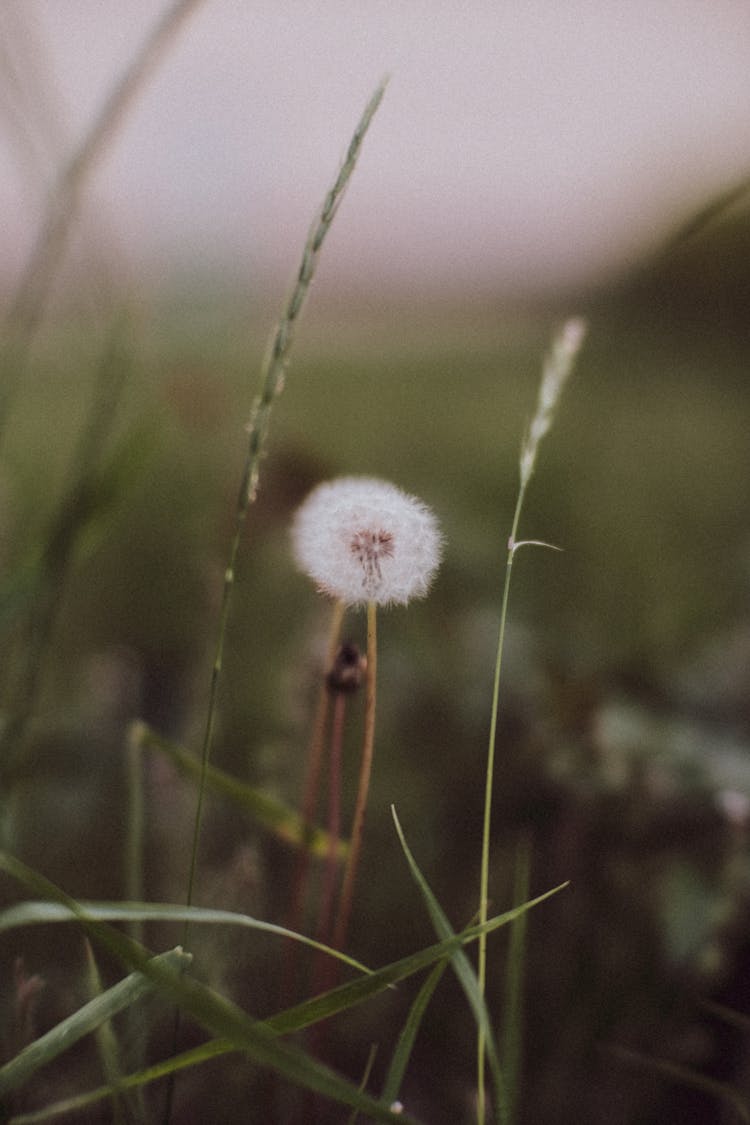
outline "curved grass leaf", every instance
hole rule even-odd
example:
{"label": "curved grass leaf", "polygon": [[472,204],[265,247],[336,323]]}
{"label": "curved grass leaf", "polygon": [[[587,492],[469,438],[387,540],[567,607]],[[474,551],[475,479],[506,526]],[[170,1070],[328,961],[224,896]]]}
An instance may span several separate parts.
{"label": "curved grass leaf", "polygon": [[[473,968],[464,952],[460,948],[453,954],[453,967],[476,1019],[478,1028],[483,1032],[486,1052],[489,1061],[495,1087],[496,1104],[500,1120],[507,1121],[507,1094],[504,1077],[501,1070],[493,1032],[483,995]],[[408,846],[394,806],[390,806],[399,840],[413,877],[423,897],[437,935],[444,939],[455,935],[451,925],[418,866]]]}
{"label": "curved grass leaf", "polygon": [[449,962],[445,959],[435,965],[423,984],[410,1008],[406,1022],[401,1031],[386,1077],[382,1094],[383,1101],[391,1106],[397,1098],[423,1016]]}
{"label": "curved grass leaf", "polygon": [[[40,1068],[50,1062],[84,1037],[97,1029],[119,1012],[136,1003],[144,996],[153,992],[156,986],[152,980],[136,971],[92,1000],[20,1051],[12,1060],[0,1068],[0,1095],[7,1094],[22,1085]],[[179,968],[188,964],[192,958],[178,947],[158,956],[155,960],[164,965]]]}
{"label": "curved grass leaf", "polygon": [[484,933],[489,933],[512,922],[522,914],[558,892],[567,884],[561,885],[520,906],[495,917],[482,924],[477,924],[362,977],[341,985],[330,991],[305,1001],[266,1020],[266,1026],[281,1034],[287,1034],[302,1029],[372,998],[388,988],[444,959],[451,957],[465,945],[476,940]]}
{"label": "curved grass leaf", "polygon": [[[340,860],[346,859],[349,849],[348,841],[338,840],[331,845],[329,834],[322,829],[306,824],[296,811],[275,798],[237,779],[209,764],[205,771],[205,781],[208,788],[226,797],[251,814],[256,822],[283,842],[307,850],[313,857],[328,858],[332,853]],[[184,775],[200,781],[203,773],[201,760],[178,744],[162,737],[140,722],[135,722],[131,729],[131,737],[137,744],[165,753]]]}
{"label": "curved grass leaf", "polygon": [[726,217],[728,213],[750,195],[750,176],[746,176],[729,187],[713,196],[706,204],[688,218],[672,235],[665,244],[663,251],[667,253],[683,243],[700,234],[707,228]]}
{"label": "curved grass leaf", "polygon": [[[255,1062],[272,1068],[292,1082],[363,1111],[378,1120],[409,1122],[409,1116],[392,1114],[385,1105],[359,1092],[355,1087],[294,1048],[272,1042],[276,1037],[302,1029],[370,999],[390,986],[450,956],[464,945],[510,922],[563,888],[556,888],[481,925],[472,926],[458,934],[293,1007],[262,1022],[253,1020],[221,995],[176,971],[156,965],[147,951],[120,932],[90,916],[82,906],[42,876],[7,853],[0,851],[0,869],[36,893],[54,900],[46,905],[62,905],[96,941],[127,965],[138,970],[154,982],[160,990],[218,1038],[195,1050],[123,1079],[125,1087],[141,1085],[223,1053],[234,1051],[246,1052]],[[98,1101],[112,1093],[108,1087],[83,1096]],[[32,1119],[25,1115],[23,1125],[29,1125]],[[22,1125],[20,1118],[13,1125]]]}
{"label": "curved grass leaf", "polygon": [[[223,910],[155,903],[111,902],[96,902],[83,901],[76,903],[90,921],[113,922],[145,922],[150,921],[233,925],[273,934],[299,942],[339,960],[362,973],[371,973],[370,969],[354,959],[324,944],[281,926],[245,915]],[[0,912],[0,932],[29,925],[80,921],[81,915],[62,902],[38,901],[26,901]],[[0,868],[5,860],[0,854]]]}
{"label": "curved grass leaf", "polygon": [[[475,941],[482,932],[490,932],[513,921],[527,910],[548,898],[562,888],[558,887],[522,906],[489,920],[486,924],[473,926],[449,939],[435,944],[372,972],[366,976],[341,985],[330,992],[303,1002],[266,1020],[263,1025],[275,1036],[302,1030],[320,1021],[368,1001],[386,989],[442,961],[446,965],[451,955],[464,944]],[[221,1055],[243,1050],[228,1038],[218,1038],[123,1078],[121,1086],[126,1089],[147,1084]],[[105,1086],[56,1104],[34,1114],[12,1119],[11,1125],[27,1125],[94,1104],[110,1096],[113,1088]],[[382,1100],[387,1106],[393,1102],[384,1096]],[[401,1115],[398,1119],[402,1122],[409,1119]],[[4,857],[0,852],[0,868]]]}
{"label": "curved grass leaf", "polygon": [[83,906],[40,874],[7,853],[0,851],[0,869],[33,891],[67,907],[87,934],[128,967],[142,973],[171,1001],[203,1027],[245,1053],[258,1065],[274,1070],[287,1081],[336,1102],[361,1110],[377,1121],[395,1121],[414,1120],[393,1114],[376,1099],[359,1091],[357,1087],[294,1045],[278,1043],[278,1033],[267,1024],[251,1018],[236,1005],[210,988],[169,965],[156,961],[147,950],[118,930],[92,917]]}
{"label": "curved grass leaf", "polygon": [[[359,1086],[360,1090],[364,1090],[367,1086],[377,1053],[377,1045],[373,1044],[370,1048],[362,1077]],[[346,1125],[356,1125],[359,1114],[355,1108],[350,1116]]]}
{"label": "curved grass leaf", "polygon": [[[116,1090],[133,1090],[219,1056],[238,1050],[224,1039],[214,1039],[174,1057],[162,1061],[131,1075],[122,1076]],[[114,1091],[112,1086],[108,1085],[63,1099],[39,1110],[12,1116],[7,1125],[34,1125],[87,1108],[109,1098]]]}
{"label": "curved grass leaf", "polygon": [[[111,1018],[106,1018],[94,1031],[94,1038],[100,1063],[106,1082],[114,1088],[110,1103],[110,1109],[113,1125],[127,1125],[128,1120],[136,1120],[135,1114],[138,1108],[131,1094],[127,1094],[121,1090],[120,1083],[123,1073],[120,1054],[120,1045]],[[84,939],[84,945],[88,994],[91,1000],[101,997],[105,990],[100,971],[90,941]]]}

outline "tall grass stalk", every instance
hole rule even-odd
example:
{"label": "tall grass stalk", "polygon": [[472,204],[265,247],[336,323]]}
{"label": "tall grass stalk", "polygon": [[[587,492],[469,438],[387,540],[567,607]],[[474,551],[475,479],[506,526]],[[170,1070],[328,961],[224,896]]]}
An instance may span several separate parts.
{"label": "tall grass stalk", "polygon": [[[186,898],[188,907],[193,903],[207,775],[212,746],[226,634],[238,555],[247,513],[257,494],[261,460],[265,450],[274,402],[283,390],[285,369],[288,363],[297,323],[318,263],[320,252],[357,161],[364,138],[385,92],[385,83],[381,82],[368,102],[351,139],[345,158],[316,218],[306,241],[296,279],[266,354],[261,373],[261,390],[255,401],[247,428],[248,446],[237,502],[234,531],[225,570],[217,637],[201,753],[201,767],[191,847]],[[170,1120],[174,1081],[170,1079],[164,1121]],[[173,1045],[175,1053],[179,1027],[179,1010],[177,1010]],[[185,922],[182,945],[188,945],[189,924]]]}
{"label": "tall grass stalk", "polygon": [[[142,745],[135,728],[131,727],[127,737],[126,754],[127,783],[128,799],[124,880],[127,900],[131,902],[144,902],[143,867],[145,821],[143,763]],[[139,920],[130,922],[128,931],[133,940],[143,943],[143,922]]]}
{"label": "tall grass stalk", "polygon": [[[132,903],[144,901],[144,857],[145,835],[144,760],[142,743],[131,726],[126,741],[127,813],[124,882],[127,900]],[[130,1043],[130,1059],[138,1069],[145,1065],[146,1039],[141,1010],[132,1006],[128,1011],[126,1024]],[[143,945],[144,933],[144,921],[140,918],[133,918],[126,923],[126,930],[133,941]],[[145,1121],[145,1108],[142,1091],[137,1091],[133,1103],[137,1107],[138,1121]]]}
{"label": "tall grass stalk", "polygon": [[[527,919],[524,913],[511,924],[503,1013],[502,1058],[506,1080],[505,1093],[508,1125],[513,1125],[516,1119],[521,1076],[524,1021],[523,1017],[524,983]],[[529,898],[531,857],[531,839],[525,833],[517,845],[515,861],[514,892],[513,899],[514,905],[520,905]]]}
{"label": "tall grass stalk", "polygon": [[[491,830],[496,741],[499,709],[501,677],[513,560],[519,547],[531,544],[549,546],[538,541],[517,541],[517,534],[527,488],[533,474],[541,441],[551,427],[562,390],[571,372],[585,335],[586,328],[584,320],[574,318],[565,322],[555,337],[544,365],[536,409],[521,451],[519,463],[519,488],[508,541],[493,685],[486,769],[481,855],[479,923],[487,921]],[[477,1122],[484,1125],[486,1117],[485,1063],[486,1039],[484,1030],[480,1023],[477,1035]],[[486,987],[487,938],[484,934],[479,938],[477,975],[480,991],[483,995]]]}
{"label": "tall grass stalk", "polygon": [[78,211],[87,180],[121,126],[126,114],[186,20],[203,0],[175,0],[163,14],[138,51],[129,66],[109,94],[87,134],[62,171],[51,195],[47,214],[35,246],[5,317],[4,331],[3,378],[0,387],[0,441],[6,428],[13,397],[17,388],[21,384],[28,360],[29,345],[44,310],[51,285],[65,250],[70,232]]}
{"label": "tall grass stalk", "polygon": [[26,733],[35,711],[40,685],[49,655],[49,644],[79,541],[88,524],[98,513],[101,497],[102,457],[111,433],[121,398],[131,367],[131,354],[125,338],[127,318],[119,316],[111,325],[95,378],[88,415],[71,462],[69,478],[56,513],[47,532],[34,575],[32,594],[25,621],[19,631],[12,677],[4,686],[5,721],[0,732],[0,780],[8,786],[26,751]]}
{"label": "tall grass stalk", "polygon": [[351,139],[345,159],[313,225],[304,248],[296,279],[264,360],[261,376],[261,391],[255,402],[247,428],[249,439],[235,516],[235,527],[224,577],[216,650],[213,665],[201,756],[201,771],[188,878],[187,905],[191,905],[193,898],[207,768],[209,763],[216,715],[217,696],[223,661],[224,646],[238,555],[245,521],[250,505],[256,498],[262,457],[265,449],[274,402],[283,390],[285,369],[288,363],[296,325],[316,269],[321,249],[357,160],[364,138],[385,91],[385,84],[381,83],[369,101]]}

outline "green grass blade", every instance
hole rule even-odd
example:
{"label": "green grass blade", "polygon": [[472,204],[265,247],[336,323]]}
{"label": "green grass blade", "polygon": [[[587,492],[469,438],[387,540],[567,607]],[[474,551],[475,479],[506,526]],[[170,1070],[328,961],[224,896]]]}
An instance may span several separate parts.
{"label": "green grass blade", "polygon": [[384,1083],[382,1098],[386,1104],[392,1105],[397,1098],[424,1014],[448,964],[447,959],[436,964],[422,985],[411,1007],[406,1021],[399,1036]]}
{"label": "green grass blade", "polygon": [[304,247],[296,279],[262,365],[260,392],[254,401],[250,420],[247,425],[248,442],[235,515],[234,531],[229,550],[219,610],[218,632],[210,683],[206,716],[200,759],[199,782],[188,878],[187,905],[192,904],[202,820],[202,812],[212,747],[219,685],[223,665],[224,651],[238,556],[247,514],[257,494],[261,462],[265,454],[273,408],[276,400],[283,390],[286,370],[299,316],[314,276],[322,247],[357,161],[365,137],[384,94],[385,87],[382,82],[368,102],[351,138],[345,159],[313,223]]}
{"label": "green grass blade", "polygon": [[[373,972],[370,976],[342,985],[331,992],[304,1002],[265,1021],[265,1027],[274,1035],[286,1034],[303,1029],[371,999],[393,985],[436,964],[443,971],[451,954],[464,943],[476,940],[481,932],[491,931],[514,920],[519,914],[547,898],[561,888],[556,888],[528,905],[492,919],[484,926],[476,926],[448,940],[436,944]],[[218,1038],[122,1079],[122,1087],[126,1089],[144,1085],[227,1053],[242,1050],[227,1038]],[[12,1119],[12,1125],[26,1125],[86,1107],[110,1096],[113,1090],[108,1085],[56,1104],[43,1111]],[[387,1106],[393,1103],[384,1092],[382,1100]],[[363,981],[371,982],[366,988],[360,987]]]}
{"label": "green grass blade", "polygon": [[669,253],[683,243],[704,232],[704,230],[725,218],[734,208],[750,195],[750,176],[747,176],[714,196],[702,207],[688,218],[671,236],[664,244],[662,253]]}
{"label": "green grass blade", "polygon": [[[113,1090],[110,1100],[110,1111],[113,1125],[126,1125],[126,1114],[133,1120],[132,1111],[135,1107],[133,1102],[126,1106],[125,1098],[120,1084],[123,1072],[121,1066],[119,1045],[111,1019],[109,1017],[98,1025],[94,1031],[94,1037],[104,1077]],[[105,990],[99,969],[90,942],[86,939],[85,948],[89,996],[93,999],[101,996]]]}
{"label": "green grass blade", "polygon": [[[515,909],[491,919],[484,926],[474,926],[456,935],[337,988],[331,992],[304,1002],[265,1021],[264,1026],[271,1035],[277,1036],[303,1029],[369,1000],[393,985],[448,958],[464,944],[476,940],[482,932],[490,932],[513,921],[522,913],[548,898],[563,887],[558,887]],[[225,1053],[244,1049],[229,1037],[221,1037],[124,1078],[122,1082],[123,1089],[142,1086]],[[102,1087],[37,1112],[12,1119],[12,1125],[28,1125],[83,1108],[109,1096],[112,1092],[111,1087]],[[38,921],[56,921],[69,920],[74,912],[68,905],[54,903],[30,903],[11,908],[0,915],[0,931],[3,919],[14,913],[13,924],[24,924],[23,907],[33,907],[32,916]],[[114,920],[118,917],[116,903],[107,911],[100,905],[101,916]],[[15,875],[16,870],[0,852],[0,867]],[[40,907],[49,908],[46,918]]]}
{"label": "green grass blade", "polygon": [[[495,1083],[496,1107],[500,1120],[505,1121],[507,1117],[507,1093],[492,1029],[483,995],[475,972],[463,950],[458,949],[453,956],[453,968],[464,991],[478,1026],[483,1032],[486,1052]],[[408,846],[394,807],[391,810],[399,839],[413,877],[423,897],[437,935],[444,939],[454,936],[454,932],[447,917],[439,904],[417,864]]]}
{"label": "green grass blade", "polygon": [[154,959],[147,950],[121,932],[89,915],[84,907],[40,874],[7,853],[0,852],[0,869],[36,893],[66,906],[89,936],[127,966],[141,972],[158,987],[162,994],[203,1027],[247,1054],[257,1065],[274,1070],[285,1080],[341,1104],[361,1110],[377,1121],[402,1121],[411,1119],[394,1115],[377,1100],[359,1091],[357,1087],[294,1045],[278,1043],[278,1033],[265,1023],[252,1019],[236,1005],[178,969]]}
{"label": "green grass blade", "polygon": [[[323,858],[329,857],[329,835],[324,830],[307,825],[297,812],[280,801],[208,764],[205,770],[205,782],[208,788],[228,798],[251,814],[257,823],[285,843],[308,850],[311,855]],[[204,773],[200,759],[177,744],[158,735],[141,722],[133,724],[131,736],[134,742],[165,754],[184,775],[199,781]],[[340,860],[346,858],[349,849],[347,841],[336,841],[335,853]]]}
{"label": "green grass blade", "polygon": [[464,944],[511,921],[561,888],[557,888],[482,925],[471,927],[459,934],[323,995],[262,1022],[252,1019],[227,999],[178,970],[155,961],[148,952],[121,932],[92,917],[83,906],[41,875],[7,853],[0,852],[0,869],[35,893],[66,907],[90,937],[130,968],[139,971],[152,980],[164,995],[216,1036],[227,1041],[232,1048],[246,1053],[259,1065],[275,1070],[285,1079],[339,1103],[360,1109],[377,1120],[408,1122],[409,1117],[394,1115],[380,1102],[362,1093],[354,1086],[292,1045],[277,1043],[278,1036],[311,1024],[372,997],[398,981],[454,953]]}
{"label": "green grass blade", "polygon": [[[96,922],[163,922],[216,924],[233,925],[273,934],[299,942],[339,960],[362,973],[372,972],[366,966],[352,958],[324,944],[281,926],[245,915],[223,910],[155,903],[134,903],[92,902],[84,901],[76,904],[89,920]],[[28,925],[80,921],[81,914],[63,902],[27,901],[8,908],[0,913],[0,933]],[[7,858],[0,852],[0,869]]]}
{"label": "green grass blade", "polygon": [[[359,1090],[364,1090],[367,1086],[377,1053],[377,1045],[373,1044],[370,1049],[364,1070],[362,1078],[359,1085]],[[359,1117],[359,1112],[355,1109],[350,1116],[347,1125],[355,1125]]]}
{"label": "green grass blade", "polygon": [[482,924],[475,925],[419,951],[325,993],[307,1000],[268,1019],[265,1025],[280,1034],[286,1034],[302,1029],[372,998],[401,981],[432,966],[438,961],[450,957],[467,944],[476,940],[484,933],[489,933],[510,923],[522,913],[539,904],[565,887],[565,883],[518,907],[495,917]]}
{"label": "green grass blade", "polygon": [[[124,1076],[118,1088],[129,1090],[137,1089],[177,1072],[210,1060],[237,1049],[224,1039],[214,1039],[174,1057],[160,1062],[133,1074]],[[9,1120],[8,1125],[29,1125],[54,1119],[89,1107],[110,1097],[113,1092],[112,1086],[103,1086],[56,1102],[39,1110],[14,1116]]]}
{"label": "green grass blade", "polygon": [[[0,1095],[4,1095],[20,1087],[42,1067],[56,1058],[74,1044],[101,1026],[119,1012],[136,1003],[144,996],[154,991],[155,982],[136,971],[86,1004],[26,1047],[13,1059],[0,1068]],[[177,967],[187,964],[191,958],[178,948],[160,955],[157,959],[161,964]]]}

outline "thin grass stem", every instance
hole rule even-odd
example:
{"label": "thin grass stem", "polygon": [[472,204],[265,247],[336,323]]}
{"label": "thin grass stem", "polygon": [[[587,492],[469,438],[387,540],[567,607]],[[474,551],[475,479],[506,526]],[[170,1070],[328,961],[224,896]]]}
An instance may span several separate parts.
{"label": "thin grass stem", "polygon": [[[345,159],[313,225],[304,248],[296,279],[265,358],[261,374],[261,391],[255,402],[248,427],[248,447],[237,502],[234,531],[225,570],[215,651],[201,754],[201,767],[191,847],[186,900],[188,907],[193,902],[207,775],[211,753],[226,635],[237,563],[244,525],[250,505],[256,498],[262,457],[265,451],[274,401],[281,393],[297,322],[317,266],[321,249],[354,169],[365,136],[384,94],[385,84],[381,83],[369,101],[351,139]],[[170,1080],[164,1119],[168,1123],[171,1116],[173,1084]],[[176,1013],[174,1036],[175,1051],[179,1028],[179,1008]],[[188,946],[189,926],[185,923],[183,945]]]}
{"label": "thin grass stem", "polygon": [[44,310],[51,284],[65,249],[87,180],[121,125],[127,112],[183,24],[203,0],[176,0],[163,14],[107,98],[87,134],[63,170],[53,191],[45,221],[5,318],[5,360],[0,395],[0,440],[5,432],[14,392],[22,382],[28,359],[29,345]]}
{"label": "thin grass stem", "polygon": [[[135,736],[132,725],[127,738],[126,754],[127,790],[128,794],[124,881],[127,900],[131,902],[144,902],[144,879],[145,803],[144,799],[143,748],[141,740]],[[131,1049],[131,1062],[139,1068],[145,1065],[146,1044],[141,1011],[131,1008],[126,1015]],[[142,945],[144,937],[144,923],[142,919],[131,919],[126,924],[127,931],[132,940]],[[141,1121],[145,1120],[145,1107],[141,1090],[133,1100]]]}
{"label": "thin grass stem", "polygon": [[[544,364],[535,412],[522,447],[519,462],[519,488],[508,543],[493,684],[486,769],[481,851],[479,920],[481,925],[487,921],[489,901],[488,895],[493,791],[502,666],[512,570],[516,549],[532,541],[517,542],[517,533],[527,489],[535,468],[540,443],[552,425],[559,400],[585,336],[586,324],[581,318],[573,318],[565,322],[554,338]],[[487,1111],[485,1081],[486,1033],[480,1023],[477,1035],[477,1125],[485,1125]],[[479,938],[477,975],[480,992],[483,996],[486,988],[487,938],[485,933]]]}
{"label": "thin grass stem", "polygon": [[[522,1064],[523,1032],[524,972],[528,918],[526,914],[518,917],[510,926],[510,943],[506,973],[506,987],[503,1014],[502,1056],[506,1090],[507,1118],[509,1125],[513,1125],[517,1117]],[[531,841],[528,834],[524,834],[517,844],[515,863],[513,903],[518,906],[529,899],[531,855]]]}
{"label": "thin grass stem", "polygon": [[[145,812],[143,782],[143,757],[141,740],[135,736],[135,728],[131,727],[127,743],[127,772],[128,812],[126,834],[125,865],[124,878],[127,900],[131,902],[144,902],[143,865],[145,822]],[[143,944],[143,921],[133,920],[128,923],[127,929],[132,939]]]}
{"label": "thin grass stem", "polygon": [[385,85],[381,83],[369,101],[352,137],[345,159],[333,185],[327,194],[306,242],[296,280],[264,361],[261,378],[261,391],[255,403],[247,429],[249,437],[247,453],[236,510],[234,535],[230,547],[228,564],[225,571],[216,649],[212,672],[201,758],[202,775],[200,779],[188,880],[187,903],[192,905],[205,789],[205,775],[209,762],[214,730],[218,687],[222,668],[224,647],[237,559],[247,512],[257,493],[261,459],[265,450],[273,404],[283,390],[284,374],[288,361],[297,321],[313,278],[322,246],[355,166],[366,133],[385,92]]}
{"label": "thin grass stem", "polygon": [[[110,1112],[113,1125],[126,1125],[125,1095],[121,1087],[123,1074],[120,1062],[118,1041],[111,1020],[106,1019],[94,1031],[94,1037],[105,1081],[113,1090],[110,1100]],[[86,960],[88,991],[92,1001],[100,999],[105,990],[89,939],[84,939],[84,945]]]}
{"label": "thin grass stem", "polygon": [[[327,676],[333,665],[340,638],[346,605],[338,599],[334,602],[329,631],[324,669],[321,677],[317,703],[309,746],[307,770],[301,808],[302,825],[312,828],[318,803],[325,736],[330,709],[330,694],[327,684]],[[302,847],[297,853],[293,882],[292,902],[287,921],[287,928],[294,931],[302,930],[307,889],[311,864],[311,856],[308,847]],[[298,956],[297,943],[288,943],[282,975],[282,999],[290,1003],[295,991],[295,973]]]}
{"label": "thin grass stem", "polygon": [[[525,485],[521,485],[518,493],[507,554],[494,675],[486,771],[481,854],[479,924],[486,922],[488,914],[489,861],[496,740],[499,706],[501,676],[515,539],[525,494]],[[486,1038],[483,1027],[479,1024],[477,1038],[477,1122],[484,1125],[486,1115],[485,1066]],[[485,933],[479,937],[477,976],[480,993],[484,996],[486,984],[487,938]]]}
{"label": "thin grass stem", "polygon": [[[336,895],[336,885],[339,868],[336,845],[341,831],[341,791],[343,735],[347,696],[340,692],[335,697],[330,743],[328,832],[330,841],[329,852],[325,862],[320,900],[316,938],[323,943],[332,944],[333,913]],[[322,993],[332,986],[336,979],[336,968],[321,956],[315,958],[313,977],[313,991]],[[319,1049],[322,1040],[319,1036],[315,1043]]]}
{"label": "thin grass stem", "polygon": [[341,831],[341,800],[342,748],[347,699],[345,694],[337,693],[334,704],[330,739],[328,820],[327,827],[330,843],[326,860],[319,912],[317,938],[324,942],[330,939],[331,919],[335,897],[336,881],[338,872],[337,845]]}
{"label": "thin grass stem", "polygon": [[26,733],[34,713],[46,663],[49,640],[55,624],[80,535],[96,511],[96,483],[102,453],[108,441],[131,366],[131,355],[124,338],[125,319],[118,317],[112,324],[96,376],[88,416],[72,460],[68,481],[61,501],[49,528],[37,568],[32,602],[18,640],[13,678],[5,687],[5,722],[0,733],[0,780],[7,791],[26,750]]}

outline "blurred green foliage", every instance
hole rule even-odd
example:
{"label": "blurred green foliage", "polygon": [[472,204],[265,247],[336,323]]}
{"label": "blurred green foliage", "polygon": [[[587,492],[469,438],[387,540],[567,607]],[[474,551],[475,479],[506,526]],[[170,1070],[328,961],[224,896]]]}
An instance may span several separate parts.
{"label": "blurred green foliage", "polygon": [[[606,293],[579,295],[575,309],[590,315],[590,335],[530,488],[521,534],[561,545],[564,554],[527,550],[515,562],[497,770],[493,907],[509,905],[517,833],[533,833],[532,892],[570,878],[572,887],[529,919],[528,1030],[521,1119],[538,1124],[720,1121],[715,1103],[694,1095],[695,1117],[681,1088],[606,1054],[615,1042],[741,1084],[749,1041],[705,1021],[695,999],[707,995],[739,1007],[746,998],[747,822],[727,817],[717,794],[747,789],[750,673],[750,511],[747,283],[746,226],[698,240]],[[387,812],[394,800],[411,846],[454,927],[467,923],[477,907],[480,815],[499,600],[523,428],[533,409],[541,360],[558,311],[447,308],[317,309],[313,297],[275,416],[257,503],[250,512],[233,599],[214,760],[218,766],[291,802],[298,801],[327,607],[293,567],[286,537],[291,512],[317,480],[343,473],[378,474],[417,494],[436,510],[447,537],[445,562],[428,600],[382,615],[377,751],[351,952],[371,964],[383,963],[433,940],[429,921],[417,900]],[[115,898],[123,893],[125,731],[136,717],[195,750],[200,744],[222,581],[259,362],[270,323],[234,293],[151,307],[132,327],[129,383],[94,471],[51,623],[8,828],[20,855],[76,895]],[[97,391],[93,374],[106,332],[82,318],[51,326],[37,349],[2,451],[0,545],[6,688],[19,665],[47,539],[65,490],[76,441]],[[218,796],[209,801],[198,901],[283,919],[293,856]],[[462,997],[446,979],[419,1042],[402,1100],[432,1125],[469,1120],[474,1034]],[[145,881],[150,897],[179,901],[184,894],[194,793],[155,756],[146,777],[149,822]],[[278,945],[199,935],[196,963],[258,1015],[275,1010]],[[373,1039],[392,1046],[413,992],[351,1015],[330,1033],[336,1061],[356,1077]],[[17,955],[46,978],[52,1007],[78,954],[70,936],[53,952],[34,934],[2,941],[2,973]],[[234,1071],[226,1086],[221,1120],[246,1120],[248,1088],[262,1105],[267,1092],[259,1079]],[[359,722],[355,703],[347,739],[347,799],[355,783]],[[197,1072],[180,1103],[215,1113]],[[503,943],[491,969],[491,1003],[499,1010]],[[352,613],[347,630],[362,643],[365,623]],[[11,996],[5,984],[0,1017],[11,1020]]]}

